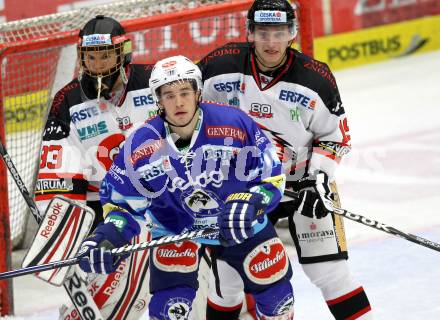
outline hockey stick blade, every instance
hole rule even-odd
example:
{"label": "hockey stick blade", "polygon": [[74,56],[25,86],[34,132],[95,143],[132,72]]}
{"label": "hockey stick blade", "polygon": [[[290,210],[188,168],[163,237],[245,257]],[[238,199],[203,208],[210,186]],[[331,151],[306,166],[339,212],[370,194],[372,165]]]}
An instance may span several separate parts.
{"label": "hockey stick blade", "polygon": [[[132,253],[136,251],[143,250],[166,244],[178,243],[183,241],[211,237],[218,237],[219,233],[218,229],[207,228],[202,230],[186,232],[178,235],[166,236],[153,240],[130,245],[118,248],[115,248],[111,250],[112,255],[119,256],[128,253]],[[37,265],[0,273],[0,280],[12,278],[25,275],[74,265],[79,263],[80,259],[81,258],[75,257],[70,259],[52,262],[45,264]]]}
{"label": "hockey stick blade", "polygon": [[[348,219],[359,223],[386,233],[394,235],[417,244],[428,248],[440,252],[440,244],[413,234],[403,232],[395,228],[367,217],[353,213],[343,209],[334,207],[334,213],[338,215],[342,216]],[[298,199],[298,193],[289,190],[285,190],[284,193],[285,195],[294,199]]]}

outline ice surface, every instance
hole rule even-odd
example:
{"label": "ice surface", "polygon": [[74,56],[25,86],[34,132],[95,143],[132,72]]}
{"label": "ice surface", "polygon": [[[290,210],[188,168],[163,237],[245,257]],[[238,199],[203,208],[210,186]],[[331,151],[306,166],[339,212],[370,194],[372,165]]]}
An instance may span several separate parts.
{"label": "ice surface", "polygon": [[[354,150],[341,163],[337,177],[343,208],[440,243],[440,51],[420,55],[400,58],[394,60],[335,73],[348,118]],[[375,319],[388,320],[440,320],[440,253],[350,221],[345,221],[350,251],[349,265],[354,276],[364,286],[374,309]],[[31,276],[16,278],[14,284],[16,319],[57,319],[57,306],[68,300],[63,289],[49,286]],[[294,272],[293,282],[296,296],[295,319],[323,320],[332,319],[320,293],[306,278],[292,253]]]}

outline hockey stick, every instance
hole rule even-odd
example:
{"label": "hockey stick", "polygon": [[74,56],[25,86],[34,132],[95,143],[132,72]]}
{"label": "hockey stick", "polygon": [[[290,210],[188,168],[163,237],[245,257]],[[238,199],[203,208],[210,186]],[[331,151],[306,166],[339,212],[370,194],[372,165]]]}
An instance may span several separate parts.
{"label": "hockey stick", "polygon": [[[380,222],[348,211],[340,208],[334,207],[334,213],[341,216],[351,220],[376,229],[380,231],[385,232],[392,235],[397,236],[409,241],[436,251],[440,251],[440,244],[424,238],[408,233],[404,232]],[[284,193],[285,195],[294,199],[298,199],[298,193],[289,190],[285,190]]]}
{"label": "hockey stick", "polygon": [[[99,309],[87,289],[84,282],[74,269],[72,275],[69,279],[68,282],[63,285],[78,313],[81,320],[86,320],[92,317],[97,320],[104,320]],[[0,140],[0,155],[8,169],[33,216],[39,225],[43,219],[34,201],[26,187],[6,149],[2,142]],[[82,297],[78,300],[78,296]]]}
{"label": "hockey stick", "polygon": [[6,150],[6,149],[0,140],[0,154],[3,160],[15,182],[27,205],[31,213],[39,225],[42,221],[42,217],[34,201],[30,195],[13,162]]}
{"label": "hockey stick", "polygon": [[[218,229],[207,228],[197,231],[192,231],[183,233],[178,235],[166,236],[149,241],[123,246],[125,247],[115,248],[111,250],[111,255],[118,256],[163,245],[176,243],[188,240],[217,236],[219,235]],[[37,265],[6,272],[0,273],[0,280],[6,279],[29,274],[65,267],[78,264],[81,259],[82,258],[76,257],[70,259],[52,262],[45,264]]]}

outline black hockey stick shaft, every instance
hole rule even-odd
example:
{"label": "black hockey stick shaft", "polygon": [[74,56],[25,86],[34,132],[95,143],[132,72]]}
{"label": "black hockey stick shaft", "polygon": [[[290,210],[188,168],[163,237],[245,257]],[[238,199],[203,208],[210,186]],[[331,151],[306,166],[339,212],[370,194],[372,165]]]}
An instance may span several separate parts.
{"label": "black hockey stick shaft", "polygon": [[[123,246],[125,247],[115,248],[111,250],[112,255],[118,256],[163,245],[177,243],[184,241],[210,237],[218,237],[219,233],[218,229],[207,228],[202,230],[187,232],[177,235],[163,237],[149,241]],[[50,263],[23,268],[1,273],[0,274],[0,280],[12,278],[24,275],[70,266],[78,264],[81,258],[76,257],[65,260],[55,261]]]}
{"label": "black hockey stick shaft", "polygon": [[[416,235],[404,232],[395,228],[367,217],[353,213],[343,209],[334,207],[334,213],[338,215],[342,216],[348,219],[389,234],[400,237],[404,239],[436,251],[440,251],[440,244]],[[298,193],[291,191],[285,189],[284,194],[294,199],[298,199]]]}
{"label": "black hockey stick shaft", "polygon": [[[85,285],[81,282],[80,278],[76,272],[74,272],[69,280],[70,285],[66,284],[63,285],[73,304],[78,312],[79,316],[82,320],[86,320],[91,312],[96,320],[104,320],[99,309],[96,305],[91,296],[86,290]],[[14,180],[30,211],[38,224],[40,225],[43,219],[34,200],[31,196],[7,151],[1,140],[0,141],[0,155]],[[73,295],[73,290],[77,290],[86,300],[79,302]],[[72,286],[74,279],[77,280]],[[26,275],[30,273],[22,273]],[[4,272],[9,273],[14,271]],[[28,268],[34,268],[34,266]]]}
{"label": "black hockey stick shaft", "polygon": [[0,154],[3,160],[15,182],[27,205],[31,213],[39,225],[42,221],[42,218],[36,205],[24,183],[13,162],[6,150],[6,148],[0,140]]}

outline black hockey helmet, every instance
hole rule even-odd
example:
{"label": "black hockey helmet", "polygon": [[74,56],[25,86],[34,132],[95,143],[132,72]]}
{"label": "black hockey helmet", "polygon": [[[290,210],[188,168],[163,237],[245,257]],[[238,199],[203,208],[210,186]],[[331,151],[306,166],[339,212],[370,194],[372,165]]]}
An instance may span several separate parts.
{"label": "black hockey helmet", "polygon": [[255,25],[288,25],[290,30],[293,35],[296,35],[296,13],[294,8],[288,0],[255,0],[252,5],[248,11],[247,16],[247,28],[248,32],[253,32]]}
{"label": "black hockey helmet", "polygon": [[[128,65],[131,61],[131,41],[126,37],[124,29],[119,22],[112,18],[99,15],[86,23],[79,33],[78,46],[78,56],[80,60],[80,72],[78,78],[80,81],[84,91],[93,91],[89,94],[85,94],[90,98],[96,97],[99,99],[102,94],[107,100],[111,98],[111,91],[121,75],[123,83],[127,83],[127,77],[124,67]],[[92,63],[95,63],[97,58],[92,55],[91,52],[108,53],[103,55],[97,56],[101,59],[109,59],[111,64],[106,69],[101,71],[96,70],[90,70]],[[114,57],[116,57],[115,61],[113,62]]]}
{"label": "black hockey helmet", "polygon": [[[126,37],[124,29],[119,22],[112,18],[101,15],[97,15],[96,17],[88,21],[79,33],[78,48],[79,56],[81,60],[81,65],[86,73],[92,76],[108,76],[118,71],[121,67],[125,66],[131,62],[131,41]],[[85,64],[85,53],[92,51],[114,51],[117,56],[117,64],[103,74],[93,74],[87,70],[87,66]]]}

